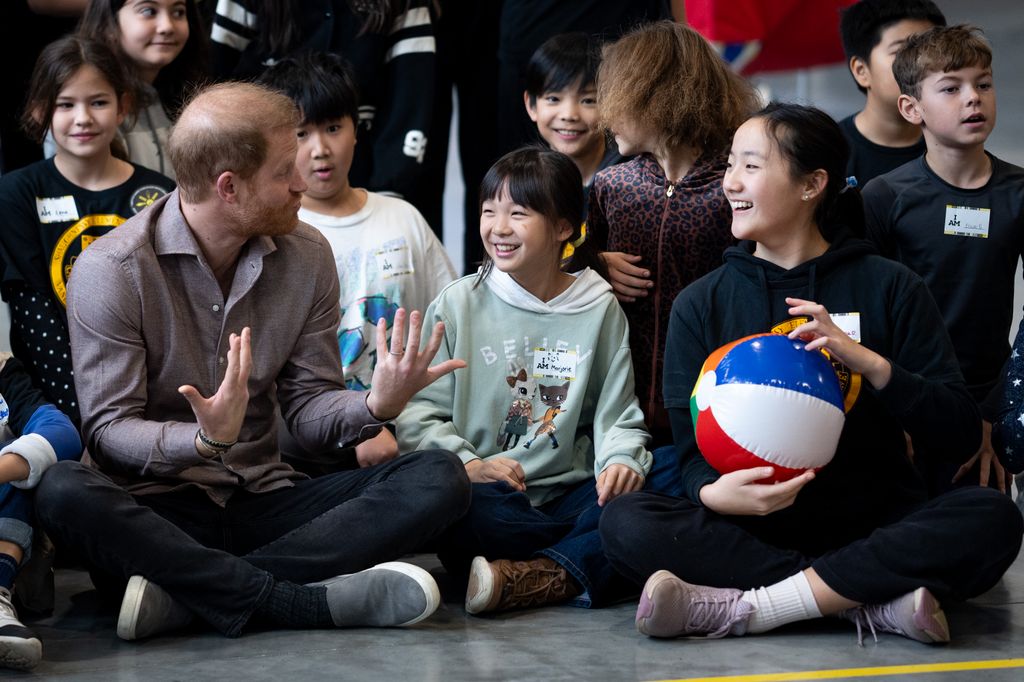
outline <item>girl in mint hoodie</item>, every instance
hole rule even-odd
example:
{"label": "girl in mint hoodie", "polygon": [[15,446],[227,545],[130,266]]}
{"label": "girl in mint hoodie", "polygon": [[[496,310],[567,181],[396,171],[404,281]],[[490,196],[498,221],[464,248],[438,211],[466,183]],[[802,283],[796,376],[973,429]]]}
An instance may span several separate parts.
{"label": "girl in mint hoodie", "polygon": [[[445,339],[436,359],[465,358],[469,366],[421,391],[398,419],[397,429],[401,452],[427,447],[449,449],[460,456],[474,485],[471,511],[442,538],[439,554],[449,571],[464,576],[469,569],[466,610],[473,614],[571,600],[587,607],[620,597],[630,586],[605,560],[596,526],[603,506],[616,497],[652,486],[652,456],[646,448],[648,437],[635,394],[627,321],[603,276],[591,245],[580,237],[583,205],[582,179],[574,163],[564,154],[541,148],[525,148],[507,154],[492,167],[482,182],[480,230],[487,256],[478,274],[460,279],[446,287],[428,309],[426,318],[445,323]],[[666,462],[667,479],[679,479],[677,466]]]}

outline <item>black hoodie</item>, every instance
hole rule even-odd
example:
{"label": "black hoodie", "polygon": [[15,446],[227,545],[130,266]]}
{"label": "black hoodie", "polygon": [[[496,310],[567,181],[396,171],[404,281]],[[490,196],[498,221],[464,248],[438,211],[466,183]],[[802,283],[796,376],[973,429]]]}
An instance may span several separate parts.
{"label": "black hoodie", "polygon": [[794,506],[776,513],[830,532],[826,546],[843,537],[858,537],[926,498],[924,486],[906,453],[905,431],[911,435],[917,456],[941,456],[963,461],[975,452],[980,440],[980,412],[965,386],[942,317],[922,280],[904,266],[876,255],[868,242],[841,234],[824,254],[787,270],[753,255],[754,242],[744,242],[725,251],[725,264],[683,290],[673,304],[665,358],[664,393],[681,462],[684,495],[700,503],[699,490],[719,477],[697,449],[688,401],[703,362],[712,351],[729,342],[748,335],[772,331],[787,332],[797,324],[788,312],[787,295],[822,303],[831,314],[857,313],[861,343],[891,361],[893,377],[883,390],[876,390],[858,375],[846,372],[847,416],[835,457],[798,495]]}

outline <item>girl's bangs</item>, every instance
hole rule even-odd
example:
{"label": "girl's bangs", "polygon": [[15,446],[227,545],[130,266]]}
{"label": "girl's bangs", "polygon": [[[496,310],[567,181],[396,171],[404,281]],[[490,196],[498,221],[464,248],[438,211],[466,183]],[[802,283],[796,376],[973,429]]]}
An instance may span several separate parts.
{"label": "girl's bangs", "polygon": [[550,213],[549,201],[544,190],[542,179],[536,175],[536,168],[532,169],[520,164],[499,164],[490,169],[481,184],[480,202],[497,199],[506,193],[513,202],[545,214]]}

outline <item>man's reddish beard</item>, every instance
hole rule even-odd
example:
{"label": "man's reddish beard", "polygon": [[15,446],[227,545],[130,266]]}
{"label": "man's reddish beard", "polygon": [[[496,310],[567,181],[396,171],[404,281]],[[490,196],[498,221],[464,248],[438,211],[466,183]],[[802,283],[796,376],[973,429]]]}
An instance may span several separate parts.
{"label": "man's reddish beard", "polygon": [[297,212],[290,201],[287,206],[271,205],[250,194],[246,199],[245,205],[239,207],[240,212],[239,219],[241,230],[246,237],[261,236],[268,236],[272,237],[285,235],[291,233],[298,225]]}

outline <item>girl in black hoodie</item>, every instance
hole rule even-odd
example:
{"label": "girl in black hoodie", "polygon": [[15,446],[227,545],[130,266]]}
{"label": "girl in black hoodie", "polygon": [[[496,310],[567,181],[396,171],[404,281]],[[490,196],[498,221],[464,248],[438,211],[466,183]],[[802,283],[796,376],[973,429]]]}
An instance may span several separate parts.
{"label": "girl in black hoodie", "polygon": [[[788,622],[837,614],[858,625],[930,643],[949,641],[949,630],[938,599],[972,597],[992,587],[1016,557],[1024,530],[1021,515],[1006,495],[976,487],[958,489],[930,501],[907,453],[906,431],[914,443],[914,456],[964,459],[978,449],[980,414],[964,385],[941,315],[920,278],[901,265],[882,258],[863,239],[863,210],[859,193],[842,179],[849,149],[836,123],[816,108],[774,103],[743,124],[735,133],[723,188],[733,208],[732,234],[743,242],[727,251],[725,264],[686,288],[673,303],[665,358],[664,395],[681,464],[684,499],[642,492],[613,502],[602,516],[601,533],[606,553],[619,571],[645,585],[636,617],[638,631],[655,637],[736,635],[766,631]],[[718,475],[697,448],[689,406],[690,395],[706,356],[727,342],[765,331],[805,340],[808,352],[826,348],[836,365],[846,396],[846,421],[834,458],[826,468],[777,484],[758,484],[773,471],[764,467]]]}

